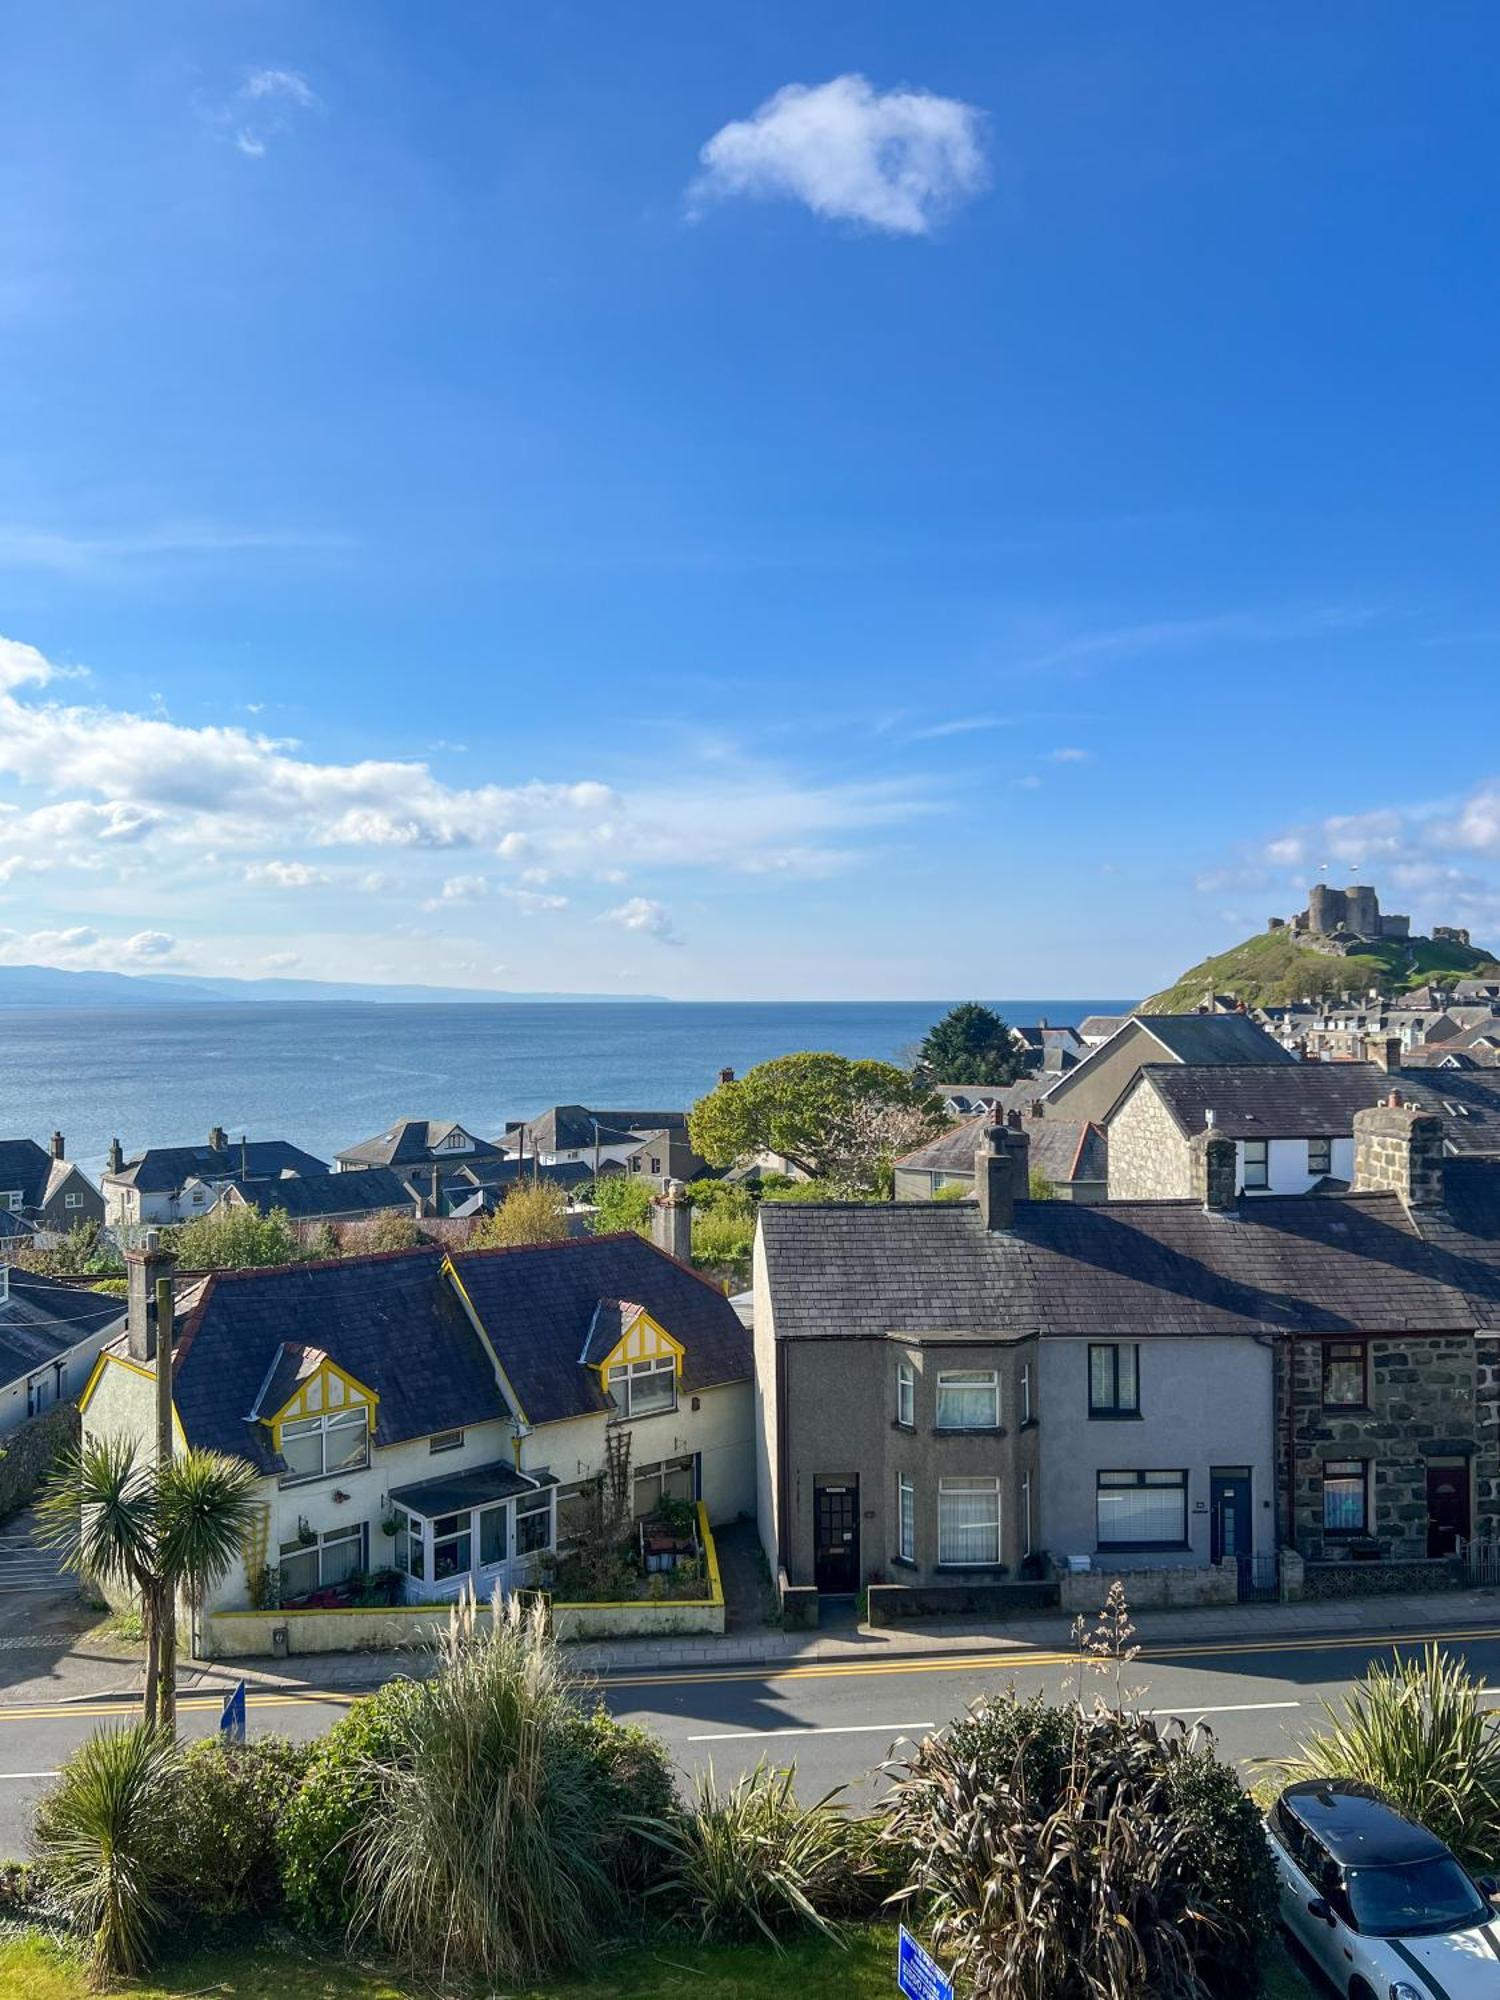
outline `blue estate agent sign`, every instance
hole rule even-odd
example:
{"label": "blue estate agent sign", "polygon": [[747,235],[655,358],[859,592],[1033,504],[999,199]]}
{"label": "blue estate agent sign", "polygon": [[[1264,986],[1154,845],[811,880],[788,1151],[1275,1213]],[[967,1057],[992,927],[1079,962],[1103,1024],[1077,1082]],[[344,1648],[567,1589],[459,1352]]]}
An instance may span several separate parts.
{"label": "blue estate agent sign", "polygon": [[899,1932],[898,1955],[898,1984],[900,1992],[913,2000],[953,2000],[953,1983],[916,1939],[902,1926]]}

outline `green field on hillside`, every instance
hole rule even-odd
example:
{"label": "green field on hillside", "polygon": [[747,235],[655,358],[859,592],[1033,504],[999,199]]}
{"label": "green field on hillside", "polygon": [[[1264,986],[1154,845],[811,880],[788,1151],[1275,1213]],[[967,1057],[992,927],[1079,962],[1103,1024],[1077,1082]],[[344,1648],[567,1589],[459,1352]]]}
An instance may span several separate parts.
{"label": "green field on hillside", "polygon": [[1259,934],[1194,966],[1161,992],[1142,1003],[1140,1012],[1192,1012],[1208,993],[1231,993],[1251,1006],[1283,1005],[1306,996],[1316,997],[1377,987],[1395,995],[1435,979],[1500,978],[1500,964],[1484,950],[1423,938],[1373,942],[1346,957],[1329,956],[1301,945],[1292,931],[1286,929]]}

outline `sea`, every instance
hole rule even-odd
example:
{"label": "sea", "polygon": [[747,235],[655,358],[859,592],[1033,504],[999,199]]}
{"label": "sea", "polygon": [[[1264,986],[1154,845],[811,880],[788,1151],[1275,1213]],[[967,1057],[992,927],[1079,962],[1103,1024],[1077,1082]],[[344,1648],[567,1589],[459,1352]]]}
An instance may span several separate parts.
{"label": "sea", "polygon": [[[68,1158],[96,1177],[115,1136],[129,1155],[145,1146],[201,1143],[217,1124],[233,1137],[284,1138],[325,1159],[407,1115],[455,1120],[486,1137],[557,1102],[640,1110],[683,1108],[714,1085],[723,1066],[739,1071],[792,1050],[820,1050],[900,1062],[949,1004],[929,1001],[736,1003],[622,1001],[470,1004],[194,1003],[114,1008],[0,1009],[0,1137],[64,1135]],[[1126,1011],[1124,1000],[1030,1000],[993,1003],[1011,1023],[1075,1024],[1088,1014]]]}

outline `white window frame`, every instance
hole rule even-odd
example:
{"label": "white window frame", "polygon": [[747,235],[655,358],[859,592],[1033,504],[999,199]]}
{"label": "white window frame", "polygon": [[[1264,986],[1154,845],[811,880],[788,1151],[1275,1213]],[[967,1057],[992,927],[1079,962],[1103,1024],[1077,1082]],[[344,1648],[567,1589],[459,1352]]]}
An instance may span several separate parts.
{"label": "white window frame", "polygon": [[[677,1362],[673,1355],[645,1360],[630,1362],[609,1369],[609,1390],[625,1419],[673,1413],[678,1407]],[[670,1401],[660,1403],[643,1410],[636,1410],[635,1385],[669,1376],[672,1391]]]}
{"label": "white window frame", "polygon": [[[513,1551],[514,1559],[547,1553],[555,1548],[555,1488],[546,1488],[533,1495],[520,1495],[514,1500]],[[523,1540],[523,1521],[539,1519],[546,1521],[545,1539],[529,1547]]]}
{"label": "white window frame", "polygon": [[[1332,1175],[1332,1148],[1333,1142],[1331,1138],[1310,1138],[1307,1142],[1307,1158],[1306,1169],[1309,1175],[1316,1177]],[[1322,1164],[1314,1164],[1314,1148],[1319,1149]]]}
{"label": "white window frame", "polygon": [[904,1472],[897,1477],[897,1554],[901,1561],[915,1563],[915,1491],[913,1479]]}
{"label": "white window frame", "polygon": [[465,1431],[461,1428],[454,1428],[429,1435],[429,1455],[438,1454],[461,1448],[465,1441]]}
{"label": "white window frame", "polygon": [[0,1202],[9,1213],[20,1213],[24,1206],[24,1190],[11,1190],[0,1193]]}
{"label": "white window frame", "polygon": [[[322,1589],[343,1581],[351,1574],[368,1570],[368,1524],[360,1523],[352,1526],[342,1526],[322,1531],[313,1543],[294,1542],[279,1544],[277,1569],[283,1596],[296,1596]],[[287,1588],[283,1574],[284,1566],[288,1560],[304,1560],[315,1559],[316,1581],[302,1588]],[[357,1544],[358,1557],[353,1570],[343,1569],[331,1579],[326,1575],[325,1553],[332,1549],[346,1549],[350,1543]]]}
{"label": "white window frame", "polygon": [[[1001,1413],[999,1374],[997,1369],[940,1370],[937,1379],[935,1427],[939,1430],[993,1431],[1000,1429]],[[945,1389],[957,1393],[971,1393],[986,1386],[990,1389],[990,1419],[978,1423],[944,1420]]]}
{"label": "white window frame", "polygon": [[[943,1568],[991,1568],[999,1566],[1001,1546],[1001,1512],[1000,1483],[998,1478],[958,1475],[940,1478],[938,1485],[939,1544],[938,1563]],[[956,1502],[962,1497],[977,1499],[983,1496],[993,1496],[993,1517],[980,1520],[953,1521],[945,1502]],[[954,1552],[960,1544],[957,1538],[974,1535],[976,1531],[993,1532],[993,1554],[963,1554]]]}
{"label": "white window frame", "polygon": [[[1250,1138],[1242,1141],[1243,1185],[1246,1192],[1270,1191],[1270,1139]],[[1259,1159],[1252,1164],[1251,1148],[1258,1149]]]}
{"label": "white window frame", "polygon": [[[696,1499],[698,1478],[696,1455],[691,1453],[637,1466],[632,1474],[632,1502],[633,1518],[639,1520],[654,1512],[664,1497],[682,1498],[690,1505]],[[637,1489],[642,1486],[655,1487],[648,1504],[643,1507]],[[671,1493],[669,1483],[675,1480],[679,1485],[686,1476],[687,1494]]]}
{"label": "white window frame", "polygon": [[66,1192],[64,1198],[64,1205],[66,1209],[75,1209],[84,1207],[84,1198],[82,1192]]}
{"label": "white window frame", "polygon": [[[348,1474],[367,1468],[369,1463],[369,1431],[368,1410],[363,1406],[354,1406],[308,1418],[289,1420],[281,1425],[282,1457],[288,1433],[299,1439],[318,1435],[321,1446],[321,1457],[319,1470],[297,1472],[289,1471],[281,1475],[279,1484],[285,1487]],[[357,1418],[363,1440],[359,1458],[351,1457],[329,1466],[329,1437],[339,1431],[352,1429]]]}
{"label": "white window frame", "polygon": [[904,1428],[913,1429],[915,1425],[915,1393],[916,1373],[914,1365],[907,1357],[901,1357],[897,1364],[896,1422]]}
{"label": "white window frame", "polygon": [[1022,1426],[1032,1421],[1032,1382],[1030,1361],[1025,1361],[1022,1366],[1020,1386],[1021,1420]]}

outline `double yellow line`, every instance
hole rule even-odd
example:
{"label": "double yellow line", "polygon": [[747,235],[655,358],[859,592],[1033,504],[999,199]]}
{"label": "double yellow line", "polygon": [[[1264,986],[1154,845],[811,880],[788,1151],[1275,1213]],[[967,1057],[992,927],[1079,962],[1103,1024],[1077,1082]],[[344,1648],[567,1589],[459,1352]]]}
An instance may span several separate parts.
{"label": "double yellow line", "polygon": [[[605,1691],[616,1689],[943,1674],[991,1673],[1000,1679],[1015,1673],[1076,1665],[1077,1655],[1070,1651],[1030,1649],[1015,1645],[972,1654],[868,1661],[836,1660],[798,1665],[601,1675]],[[1281,1654],[1355,1651],[1370,1654],[1405,1645],[1500,1640],[1500,1625],[1434,1631],[1294,1636],[1142,1647],[1142,1664]],[[0,1724],[31,1721],[128,1717],[140,1712],[140,1699],[124,1697],[98,1701],[0,1706]],[[249,1708],[268,1709],[306,1705],[351,1706],[366,1691],[308,1690],[250,1692],[246,1698]],[[178,1713],[218,1712],[227,1691],[183,1697],[177,1702]]]}

